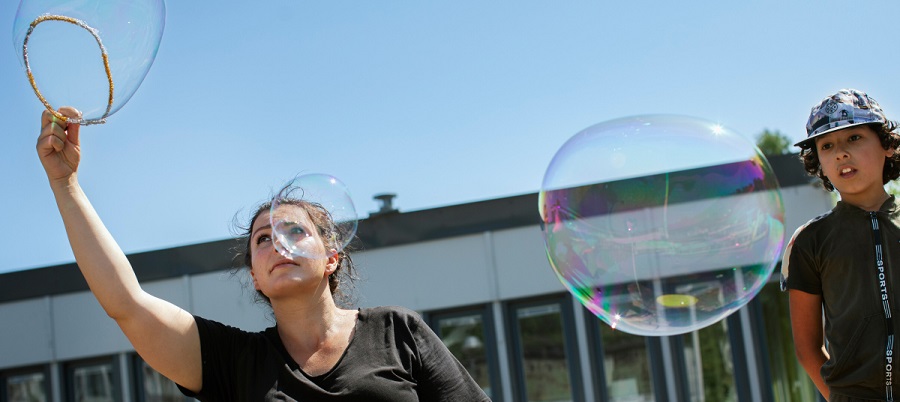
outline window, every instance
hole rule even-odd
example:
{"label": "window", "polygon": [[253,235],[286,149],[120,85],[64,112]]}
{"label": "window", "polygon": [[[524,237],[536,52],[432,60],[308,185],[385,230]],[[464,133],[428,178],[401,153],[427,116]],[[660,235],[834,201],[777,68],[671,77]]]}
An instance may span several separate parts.
{"label": "window", "polygon": [[112,358],[108,358],[82,362],[71,363],[66,365],[66,375],[68,400],[79,402],[114,402],[120,399],[120,388],[118,382],[117,366]]}
{"label": "window", "polygon": [[46,371],[41,368],[26,370],[18,370],[2,375],[4,394],[0,400],[8,402],[44,402],[48,400],[48,377]]}
{"label": "window", "polygon": [[451,352],[462,364],[473,378],[491,399],[498,400],[500,387],[496,356],[494,335],[492,322],[493,318],[487,307],[461,310],[453,312],[442,312],[429,314],[431,325]]}
{"label": "window", "polygon": [[551,301],[542,301],[511,304],[511,334],[513,339],[516,374],[518,382],[518,397],[513,399],[532,402],[551,401],[557,402],[581,400],[580,371],[577,362],[577,354],[574,350],[574,327],[572,323],[571,310],[561,308],[572,304],[565,298],[559,297]]}
{"label": "window", "polygon": [[767,318],[762,321],[767,349],[768,366],[771,371],[773,393],[775,402],[805,401],[812,401],[819,397],[819,393],[795,356],[789,312],[789,299],[787,293],[780,291],[779,284],[774,282],[766,285],[757,297],[760,303],[763,316]]}
{"label": "window", "polygon": [[180,391],[175,383],[158,372],[151,367],[142,359],[138,355],[134,355],[135,392],[137,396],[136,400],[140,402],[183,402],[189,400],[194,400],[184,396]]}
{"label": "window", "polygon": [[651,370],[650,354],[647,344],[648,338],[615,330],[592,314],[588,310],[584,309],[590,333],[594,343],[594,349],[592,354],[595,365],[595,372],[603,375],[597,383],[605,384],[605,396],[599,399],[611,402],[650,402],[655,400]]}
{"label": "window", "polygon": [[719,322],[699,330],[680,336],[683,342],[684,359],[691,402],[737,402],[737,396],[734,372],[734,363],[728,333],[729,320],[724,319]]}

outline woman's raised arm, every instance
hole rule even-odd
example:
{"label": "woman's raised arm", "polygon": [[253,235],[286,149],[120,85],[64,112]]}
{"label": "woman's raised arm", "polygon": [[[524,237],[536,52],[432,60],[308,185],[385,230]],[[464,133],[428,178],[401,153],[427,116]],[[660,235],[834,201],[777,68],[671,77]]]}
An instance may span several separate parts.
{"label": "woman's raised arm", "polygon": [[[81,156],[80,127],[60,120],[48,111],[44,111],[41,118],[41,131],[36,148],[53,192],[77,263],[92,292],[108,315],[115,320],[136,350],[150,366],[177,383],[194,391],[199,391],[202,385],[200,345],[198,330],[192,315],[175,305],[144,292],[141,287],[128,260],[102,222],[78,183],[77,172]],[[77,110],[64,107],[59,110],[65,117],[76,117],[80,115]]]}

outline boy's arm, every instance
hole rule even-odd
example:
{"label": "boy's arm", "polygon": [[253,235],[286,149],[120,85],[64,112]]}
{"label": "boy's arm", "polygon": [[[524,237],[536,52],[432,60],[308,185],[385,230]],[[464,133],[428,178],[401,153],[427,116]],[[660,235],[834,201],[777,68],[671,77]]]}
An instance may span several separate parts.
{"label": "boy's arm", "polygon": [[822,315],[822,295],[811,294],[798,290],[791,289],[789,293],[790,307],[790,316],[796,355],[799,361],[822,395],[828,400],[829,396],[829,390],[821,375],[821,368],[829,357],[825,349]]}

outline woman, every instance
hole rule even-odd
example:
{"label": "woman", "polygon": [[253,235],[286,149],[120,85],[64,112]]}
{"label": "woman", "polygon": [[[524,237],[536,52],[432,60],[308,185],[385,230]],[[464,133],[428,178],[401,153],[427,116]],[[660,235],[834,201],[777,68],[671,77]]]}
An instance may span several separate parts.
{"label": "woman", "polygon": [[[297,220],[317,228],[308,238],[326,259],[285,258],[274,249],[267,205],[260,207],[250,223],[245,258],[256,290],[271,304],[277,325],[254,334],[192,315],[181,308],[143,291],[126,257],[102,223],[78,183],[77,171],[80,160],[79,125],[68,125],[45,110],[37,150],[57,202],[77,263],[92,292],[110,317],[114,319],[142,358],[152,367],[178,384],[184,393],[204,401],[313,401],[485,401],[489,399],[442,343],[415,313],[403,308],[387,307],[353,310],[338,308],[334,293],[338,288],[338,271],[351,261],[322,235],[332,226],[327,214],[309,203],[292,201]],[[60,108],[62,115],[76,117],[80,113],[73,108]]]}

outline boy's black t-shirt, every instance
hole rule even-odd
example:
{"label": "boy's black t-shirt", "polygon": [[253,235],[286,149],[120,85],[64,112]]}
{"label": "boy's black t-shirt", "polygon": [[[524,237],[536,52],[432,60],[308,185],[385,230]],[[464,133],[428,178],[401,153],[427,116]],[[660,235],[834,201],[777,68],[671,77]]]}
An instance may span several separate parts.
{"label": "boy's black t-shirt", "polygon": [[253,333],[195,316],[200,333],[203,377],[202,391],[197,395],[179,386],[183,394],[205,401],[372,401],[486,401],[490,400],[436,335],[415,312],[401,307],[379,307],[359,310],[355,332],[345,352],[333,368],[324,374],[313,377],[303,372],[286,351],[275,327]]}
{"label": "boy's black t-shirt", "polygon": [[[852,205],[841,202],[831,211],[812,220],[797,230],[786,248],[782,268],[782,274],[787,288],[821,296],[825,318],[824,329],[830,359],[822,366],[821,373],[833,395],[884,400],[886,391],[886,342],[885,311],[877,267],[873,225],[870,213]],[[894,197],[890,197],[876,214],[882,239],[882,257],[885,268],[885,280],[893,317],[900,313],[900,300],[896,290],[900,285],[900,275],[895,270],[900,269],[900,210]],[[900,335],[900,316],[892,319],[895,334]],[[892,369],[890,376],[900,375],[900,366]],[[891,377],[892,387],[900,393],[900,383],[895,384]],[[898,352],[895,346],[892,353]]]}

